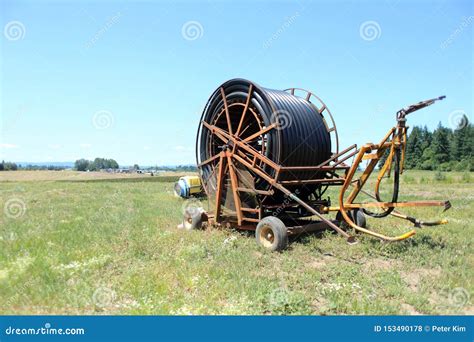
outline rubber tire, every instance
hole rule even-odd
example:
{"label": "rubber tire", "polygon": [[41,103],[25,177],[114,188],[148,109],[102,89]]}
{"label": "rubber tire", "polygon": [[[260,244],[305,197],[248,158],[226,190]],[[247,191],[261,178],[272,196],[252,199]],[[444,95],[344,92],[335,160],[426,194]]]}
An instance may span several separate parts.
{"label": "rubber tire", "polygon": [[202,211],[198,210],[194,210],[192,211],[188,211],[184,214],[183,223],[183,228],[186,230],[190,230],[201,229],[202,227],[203,220],[202,215]]}
{"label": "rubber tire", "polygon": [[[340,211],[338,213],[337,211],[336,219],[339,223],[338,222],[338,226],[342,229],[347,232],[348,231],[352,228],[351,227],[346,221],[342,215]],[[352,215],[350,211],[349,210],[348,214],[351,218],[352,220]]]}
{"label": "rubber tire", "polygon": [[[276,217],[272,216],[267,216],[261,220],[258,224],[255,232],[256,242],[261,246],[269,250],[274,251],[280,251],[286,249],[288,246],[288,235],[287,228],[281,220]],[[273,241],[270,245],[264,242],[262,238],[262,231],[266,230],[270,229],[273,236]]]}
{"label": "rubber tire", "polygon": [[351,214],[354,221],[359,227],[366,228],[367,224],[366,218],[364,213],[362,209],[354,209]]}
{"label": "rubber tire", "polygon": [[[365,215],[361,209],[355,209],[353,210],[348,212],[348,213],[350,217],[353,221],[355,223],[359,226],[363,228],[366,228],[367,224]],[[339,221],[339,227],[346,231],[350,229],[351,228],[344,219],[341,213],[339,211],[336,216],[336,220]]]}

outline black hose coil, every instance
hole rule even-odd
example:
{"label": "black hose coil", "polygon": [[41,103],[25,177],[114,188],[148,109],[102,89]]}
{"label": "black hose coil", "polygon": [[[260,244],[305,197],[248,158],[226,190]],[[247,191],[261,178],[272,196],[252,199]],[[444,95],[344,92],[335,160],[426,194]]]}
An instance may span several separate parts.
{"label": "black hose coil", "polygon": [[[274,162],[282,166],[315,166],[329,159],[331,155],[331,139],[325,122],[315,105],[305,99],[283,91],[263,88],[250,81],[242,79],[233,79],[224,83],[211,95],[200,119],[228,131],[224,111],[224,104],[221,94],[221,88],[224,89],[225,97],[229,107],[231,124],[234,134],[237,129],[241,116],[241,110],[248,97],[249,87],[253,86],[251,97],[250,106],[261,122],[259,127],[258,120],[248,112],[245,123],[247,131],[241,135],[242,139],[258,131],[263,127],[267,127],[273,123],[277,123],[278,127],[268,132],[264,142],[254,142],[253,148],[260,149],[264,143],[263,153]],[[218,145],[223,143],[216,141],[210,131],[200,125],[196,146],[196,155],[198,164],[219,153]],[[281,175],[280,180],[292,180],[316,178],[322,176],[312,171],[304,170],[288,172]],[[201,170],[204,179],[212,171],[204,166]],[[265,166],[265,171],[272,174],[272,170]]]}

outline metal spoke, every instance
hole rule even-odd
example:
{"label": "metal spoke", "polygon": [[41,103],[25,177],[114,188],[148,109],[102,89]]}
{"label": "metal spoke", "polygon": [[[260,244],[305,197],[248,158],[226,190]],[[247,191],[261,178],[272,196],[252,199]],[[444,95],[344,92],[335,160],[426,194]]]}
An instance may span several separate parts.
{"label": "metal spoke", "polygon": [[224,172],[224,151],[219,154],[220,159],[219,162],[219,169],[217,179],[216,201],[215,206],[215,214],[216,220],[218,219],[220,212],[220,205],[222,193],[222,187]]}
{"label": "metal spoke", "polygon": [[210,130],[212,134],[213,134],[220,138],[223,142],[227,143],[228,139],[225,138],[225,136],[228,136],[228,133],[216,126],[208,124],[207,122],[203,121],[202,120],[203,125]]}
{"label": "metal spoke", "polygon": [[278,124],[274,123],[265,128],[244,139],[243,142],[248,142],[266,133],[277,126],[277,125]]}
{"label": "metal spoke", "polygon": [[229,173],[231,181],[231,185],[235,204],[235,207],[237,215],[238,224],[241,225],[242,223],[242,215],[240,198],[238,192],[237,187],[238,189],[238,184],[237,177],[235,171],[235,167],[232,161],[230,154],[227,154],[227,162],[229,166]]}
{"label": "metal spoke", "polygon": [[203,166],[209,163],[218,158],[219,158],[219,154],[215,155],[211,157],[197,165],[199,167]]}
{"label": "metal spoke", "polygon": [[232,135],[232,128],[230,119],[230,115],[228,107],[227,101],[224,90],[222,87],[220,89],[222,98],[224,103],[226,117],[228,128],[229,133]]}
{"label": "metal spoke", "polygon": [[248,109],[252,94],[253,88],[253,84],[250,84],[249,89],[249,90],[246,102],[241,118],[236,132],[235,135],[236,136],[238,137],[246,114]]}

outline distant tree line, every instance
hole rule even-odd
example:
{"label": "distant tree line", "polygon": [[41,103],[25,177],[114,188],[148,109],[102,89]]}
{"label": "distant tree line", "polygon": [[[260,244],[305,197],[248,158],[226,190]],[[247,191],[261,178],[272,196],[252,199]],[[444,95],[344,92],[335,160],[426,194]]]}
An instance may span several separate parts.
{"label": "distant tree line", "polygon": [[2,162],[0,164],[0,171],[8,171],[17,170],[18,168],[17,164],[15,163],[10,162],[6,162],[2,160]]}
{"label": "distant tree line", "polygon": [[195,172],[197,171],[197,167],[194,165],[180,165],[176,166],[164,166],[158,167],[158,166],[154,169],[165,171],[178,171],[191,172]]}
{"label": "distant tree line", "polygon": [[[84,159],[75,160],[74,169],[81,171],[98,171],[102,169],[119,169],[119,164],[114,159],[96,158],[93,161]],[[69,167],[53,165],[41,165],[29,164],[25,165],[17,164],[13,162],[8,162],[2,161],[0,164],[0,171],[29,170],[53,170],[58,171],[67,169]],[[179,165],[177,166],[149,166],[142,169],[147,170],[176,171],[191,172],[196,172],[198,168],[194,165]],[[131,169],[136,170],[140,170],[140,166],[135,163]]]}
{"label": "distant tree line", "polygon": [[63,170],[67,168],[63,166],[47,165],[42,165],[28,164],[24,166],[20,165],[22,164],[17,164],[13,162],[8,162],[2,161],[0,164],[0,171],[7,171],[26,170]]}
{"label": "distant tree line", "polygon": [[[454,130],[444,127],[440,122],[438,126],[432,133],[425,127],[415,126],[409,134],[407,141],[405,165],[405,169],[433,170],[444,171],[474,171],[474,126],[470,124],[467,117],[464,117],[459,126]],[[378,164],[382,165],[388,154],[387,152],[384,157]]]}
{"label": "distant tree line", "polygon": [[75,161],[74,168],[78,171],[98,171],[102,169],[119,169],[119,165],[114,159],[96,158],[92,161],[84,159],[80,159]]}
{"label": "distant tree line", "polygon": [[68,168],[64,166],[48,165],[39,165],[29,164],[25,166],[23,166],[19,165],[19,169],[26,170],[46,170],[59,171],[67,169]]}

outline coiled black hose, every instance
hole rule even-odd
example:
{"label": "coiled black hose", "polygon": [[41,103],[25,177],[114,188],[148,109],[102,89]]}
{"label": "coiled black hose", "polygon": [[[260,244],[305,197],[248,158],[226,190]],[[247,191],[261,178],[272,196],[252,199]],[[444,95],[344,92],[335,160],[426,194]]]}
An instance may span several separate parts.
{"label": "coiled black hose", "polygon": [[[397,147],[394,152],[393,158],[394,166],[394,182],[393,187],[392,198],[391,202],[394,203],[398,202],[399,188],[400,162],[400,151]],[[387,216],[396,208],[391,207],[380,213],[375,213],[363,208],[364,213],[372,217],[377,218],[382,218]],[[378,202],[382,202],[379,191],[378,190],[375,194],[376,199]]]}
{"label": "coiled black hose", "polygon": [[[231,124],[234,134],[237,129],[242,113],[235,104],[243,104],[247,101],[250,85],[253,89],[250,102],[250,107],[256,115],[256,117],[247,112],[245,124],[247,130],[241,134],[242,139],[258,131],[263,126],[267,127],[273,123],[279,123],[278,128],[269,131],[264,142],[255,142],[252,146],[258,150],[264,145],[262,152],[275,163],[284,166],[315,166],[329,159],[331,155],[331,139],[322,116],[314,105],[305,99],[282,91],[263,88],[250,81],[242,79],[233,79],[224,83],[211,95],[200,119],[227,131],[227,123],[223,114],[224,104],[220,89],[223,88],[229,109]],[[198,164],[219,153],[222,142],[217,140],[208,130],[201,125],[198,132],[196,151]],[[281,180],[317,178],[323,176],[314,173],[313,171],[305,170],[301,171],[294,171],[281,174]],[[202,177],[206,179],[212,170],[205,166],[201,168]],[[273,170],[267,166],[264,166],[266,172],[272,174]],[[255,176],[257,184],[261,184],[262,180]],[[260,127],[257,124],[260,119]]]}

